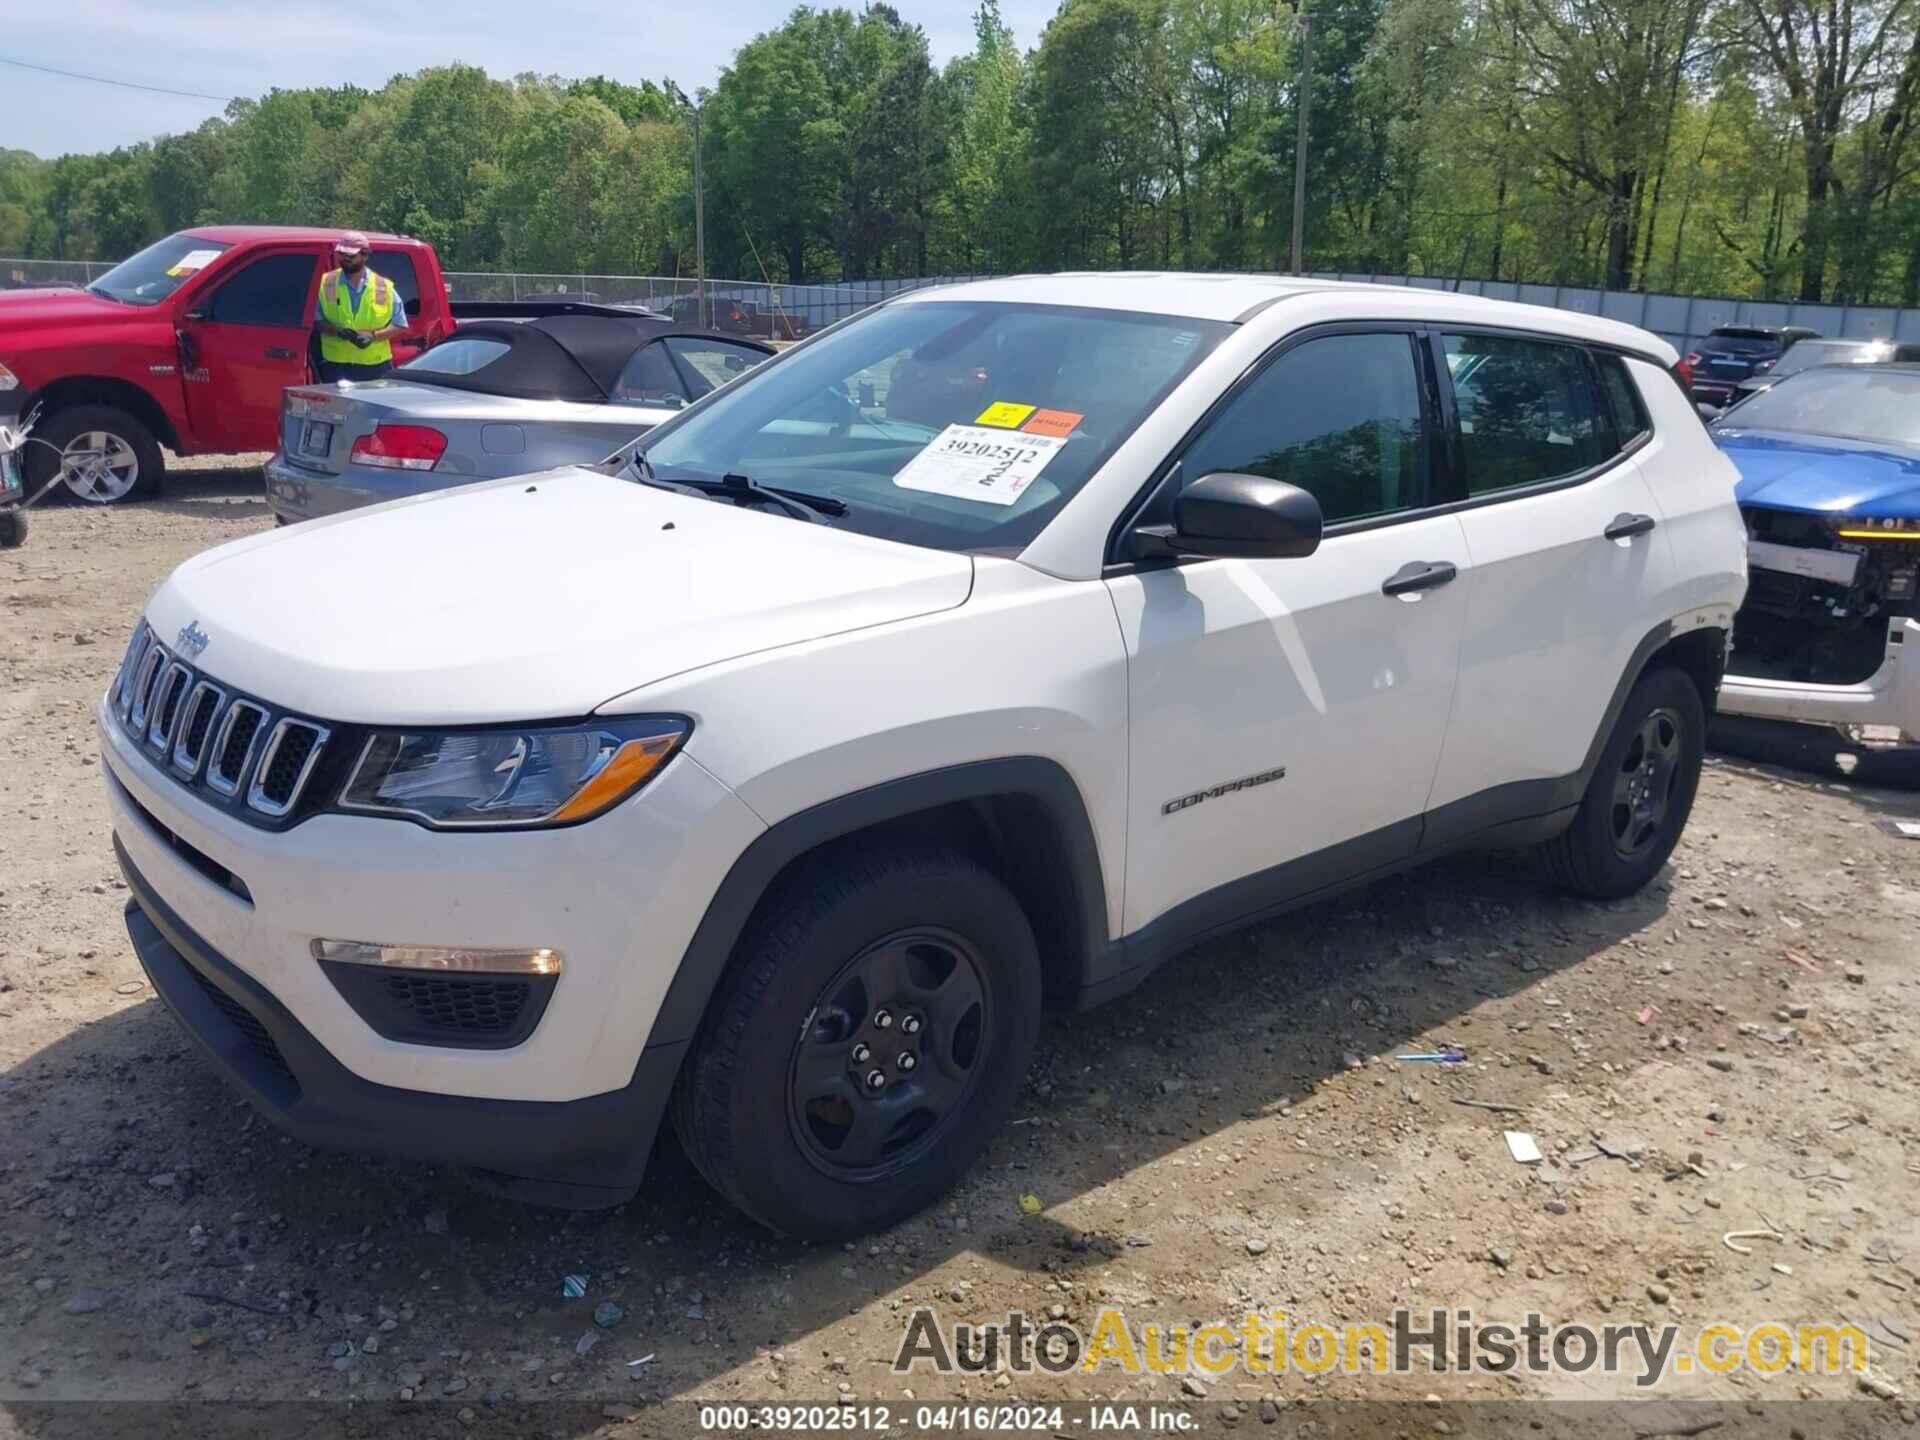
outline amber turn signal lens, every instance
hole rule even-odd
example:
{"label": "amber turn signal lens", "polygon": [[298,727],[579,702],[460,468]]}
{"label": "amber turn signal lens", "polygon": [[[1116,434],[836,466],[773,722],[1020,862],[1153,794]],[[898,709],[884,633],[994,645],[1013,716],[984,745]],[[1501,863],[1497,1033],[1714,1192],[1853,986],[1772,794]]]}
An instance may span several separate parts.
{"label": "amber turn signal lens", "polygon": [[673,753],[683,736],[672,734],[628,740],[622,744],[600,772],[549,818],[548,824],[558,824],[590,818],[621,800],[651,776]]}

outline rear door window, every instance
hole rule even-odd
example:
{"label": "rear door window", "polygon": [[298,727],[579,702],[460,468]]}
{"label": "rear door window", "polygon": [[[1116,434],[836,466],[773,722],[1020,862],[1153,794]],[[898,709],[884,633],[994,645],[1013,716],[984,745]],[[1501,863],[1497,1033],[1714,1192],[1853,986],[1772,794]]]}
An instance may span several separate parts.
{"label": "rear door window", "polygon": [[1417,508],[1425,503],[1429,450],[1411,334],[1384,332],[1318,337],[1284,352],[1228,403],[1181,458],[1185,484],[1221,472],[1253,474],[1290,483],[1316,496],[1328,524]]}
{"label": "rear door window", "polygon": [[373,252],[369,264],[374,271],[390,280],[399,298],[406,308],[410,322],[418,318],[420,292],[419,283],[412,256],[408,252],[397,250],[384,250],[376,248]]}
{"label": "rear door window", "polygon": [[1465,495],[1470,497],[1567,478],[1602,463],[1612,452],[1601,421],[1598,398],[1585,351],[1573,345],[1504,336],[1448,334],[1443,337],[1455,400]]}
{"label": "rear door window", "polygon": [[217,286],[207,306],[207,319],[218,323],[303,329],[308,323],[317,256],[311,252],[268,255],[243,265],[234,275]]}

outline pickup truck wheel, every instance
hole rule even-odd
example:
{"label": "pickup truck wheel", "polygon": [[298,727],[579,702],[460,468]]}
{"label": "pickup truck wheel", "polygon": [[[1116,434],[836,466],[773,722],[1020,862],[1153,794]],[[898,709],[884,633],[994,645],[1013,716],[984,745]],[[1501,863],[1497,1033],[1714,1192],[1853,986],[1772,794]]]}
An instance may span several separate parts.
{"label": "pickup truck wheel", "polygon": [[1662,667],[1645,674],[1633,688],[1597,765],[1572,826],[1543,848],[1552,877],[1563,887],[1596,898],[1619,898],[1641,889],[1665,863],[1683,831],[1695,797],[1704,754],[1705,712],[1692,680],[1678,670]]}
{"label": "pickup truck wheel", "polygon": [[842,1237],[886,1227],[922,1209],[955,1183],[1003,1124],[1021,1083],[1037,1036],[1041,999],[1038,957],[1031,928],[1017,901],[998,879],[964,854],[941,852],[841,852],[831,863],[808,866],[766,908],[717,991],[673,1098],[676,1129],[687,1153],[711,1184],[747,1214],[774,1230],[810,1240]]}
{"label": "pickup truck wheel", "polygon": [[82,502],[105,505],[152,495],[158,490],[163,469],[161,450],[147,426],[126,412],[110,406],[82,405],[59,411],[37,427],[33,438],[47,443],[29,445],[28,489],[35,492],[50,484],[62,484]]}

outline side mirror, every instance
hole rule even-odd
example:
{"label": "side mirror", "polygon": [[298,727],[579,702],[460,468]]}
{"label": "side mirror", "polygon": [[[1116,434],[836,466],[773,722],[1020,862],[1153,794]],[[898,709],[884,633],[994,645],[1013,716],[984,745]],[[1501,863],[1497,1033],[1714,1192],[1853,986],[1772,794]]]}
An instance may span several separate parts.
{"label": "side mirror", "polygon": [[1173,526],[1142,526],[1133,533],[1136,557],[1188,555],[1216,558],[1296,558],[1314,554],[1323,535],[1324,517],[1316,497],[1296,486],[1261,476],[1215,472],[1184,488],[1175,499]]}

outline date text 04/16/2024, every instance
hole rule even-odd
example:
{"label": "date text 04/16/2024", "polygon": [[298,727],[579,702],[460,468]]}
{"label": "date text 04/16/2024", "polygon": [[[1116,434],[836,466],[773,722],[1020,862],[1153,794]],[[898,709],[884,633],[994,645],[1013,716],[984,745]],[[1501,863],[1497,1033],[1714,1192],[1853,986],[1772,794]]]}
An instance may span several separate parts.
{"label": "date text 04/16/2024", "polygon": [[1188,1433],[1198,1424],[1193,1414],[1173,1406],[1094,1402],[1077,1405],[998,1405],[955,1403],[930,1403],[909,1407],[851,1404],[787,1405],[709,1405],[699,1408],[701,1430],[737,1433],[757,1431],[771,1434],[834,1433],[867,1435],[969,1432],[1051,1435],[1080,1429],[1089,1432]]}

